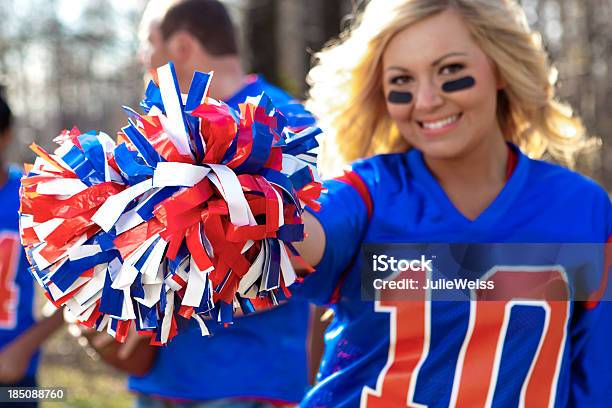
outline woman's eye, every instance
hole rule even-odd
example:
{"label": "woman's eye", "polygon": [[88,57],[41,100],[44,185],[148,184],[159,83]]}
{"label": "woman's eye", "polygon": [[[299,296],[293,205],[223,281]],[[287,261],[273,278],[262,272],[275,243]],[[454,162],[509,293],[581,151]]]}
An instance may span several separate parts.
{"label": "woman's eye", "polygon": [[407,75],[400,75],[402,76],[398,76],[391,78],[390,83],[393,85],[403,85],[411,81],[412,79],[412,77]]}
{"label": "woman's eye", "polygon": [[448,64],[450,65],[443,66],[440,70],[440,74],[445,75],[453,74],[460,71],[464,68],[464,64]]}

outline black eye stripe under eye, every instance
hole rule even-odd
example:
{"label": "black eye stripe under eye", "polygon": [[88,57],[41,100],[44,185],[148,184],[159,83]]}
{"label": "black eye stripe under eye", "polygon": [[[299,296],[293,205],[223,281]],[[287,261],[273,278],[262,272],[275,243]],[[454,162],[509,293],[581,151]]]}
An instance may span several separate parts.
{"label": "black eye stripe under eye", "polygon": [[475,80],[472,76],[467,76],[451,81],[445,82],[442,86],[442,90],[445,92],[453,92],[462,90],[470,88],[475,85]]}
{"label": "black eye stripe under eye", "polygon": [[388,95],[388,100],[390,103],[403,104],[407,104],[411,102],[413,98],[413,94],[410,92],[405,92],[391,91]]}

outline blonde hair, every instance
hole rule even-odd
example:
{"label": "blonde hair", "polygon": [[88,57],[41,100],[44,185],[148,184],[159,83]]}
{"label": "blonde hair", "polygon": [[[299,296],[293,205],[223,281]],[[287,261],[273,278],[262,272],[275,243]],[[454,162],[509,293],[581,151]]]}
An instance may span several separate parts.
{"label": "blonde hair", "polygon": [[494,63],[506,87],[498,93],[497,119],[506,138],[516,144],[531,157],[550,156],[553,160],[569,166],[573,165],[575,154],[586,145],[586,133],[579,118],[574,117],[570,108],[555,100],[554,89],[556,72],[549,62],[538,34],[529,29],[523,10],[514,0],[371,0],[363,12],[339,38],[315,55],[315,64],[307,78],[311,86],[307,108],[317,115],[325,132],[321,162],[322,173],[328,173],[349,162],[381,153],[401,152],[409,149],[408,145],[387,113],[381,79],[382,54],[393,36],[408,26],[435,14],[451,8],[460,14],[477,43]]}

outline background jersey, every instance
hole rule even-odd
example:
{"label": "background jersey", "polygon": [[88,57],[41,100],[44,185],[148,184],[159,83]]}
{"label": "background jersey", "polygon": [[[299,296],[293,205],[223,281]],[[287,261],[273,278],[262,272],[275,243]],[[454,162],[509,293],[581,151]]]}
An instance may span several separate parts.
{"label": "background jersey", "polygon": [[[19,193],[21,173],[15,168],[9,168],[8,178],[5,184],[0,186],[0,349],[13,340],[30,327],[34,322],[33,314],[34,300],[34,280],[27,269],[28,265],[24,250],[21,246],[18,223]],[[26,376],[35,376],[38,361],[38,352],[30,363]]]}
{"label": "background jersey", "polygon": [[[307,369],[306,340],[309,321],[309,304],[303,301],[292,300],[274,310],[234,319],[234,324],[227,328],[213,327],[214,323],[208,324],[212,337],[202,337],[198,327],[176,337],[167,345],[160,348],[153,369],[144,377],[129,377],[129,388],[135,391],[164,397],[194,400],[204,400],[236,397],[265,399],[292,402],[300,401],[307,388]],[[263,91],[269,96],[274,104],[287,118],[291,127],[299,129],[314,124],[314,119],[301,105],[285,92],[269,84],[259,77],[250,75],[244,88],[225,103],[235,108],[249,96],[259,96]]]}
{"label": "background jersey", "polygon": [[[584,302],[560,302],[554,305],[518,304],[506,309],[497,302],[435,301],[367,302],[360,299],[360,264],[363,260],[357,254],[362,243],[556,243],[605,243],[612,231],[612,207],[607,193],[590,180],[561,167],[530,159],[511,146],[519,154],[516,168],[498,196],[473,222],[459,213],[427,168],[419,151],[378,156],[356,163],[348,178],[327,182],[328,192],[321,197],[322,211],[312,213],[319,219],[326,233],[326,249],[316,272],[307,277],[297,293],[323,304],[333,302],[335,317],[326,334],[326,348],[317,383],[301,404],[305,407],[497,407],[531,406],[544,407],[609,407],[611,394],[612,351],[609,343],[612,320],[611,301],[588,305]],[[487,326],[487,318],[501,320],[505,319],[505,331]],[[371,200],[371,218],[368,222],[368,195]],[[349,183],[356,176],[361,182]]]}

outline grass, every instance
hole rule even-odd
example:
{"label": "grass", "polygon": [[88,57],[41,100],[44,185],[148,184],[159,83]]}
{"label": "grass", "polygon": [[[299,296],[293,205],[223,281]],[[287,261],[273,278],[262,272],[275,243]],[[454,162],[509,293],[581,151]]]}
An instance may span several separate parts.
{"label": "grass", "polygon": [[43,387],[65,387],[67,400],[61,403],[53,402],[44,402],[40,404],[40,408],[128,408],[133,406],[133,396],[127,390],[127,380],[125,375],[105,365],[99,361],[94,361],[65,330],[61,330],[45,346],[39,367],[38,376],[39,385]]}

